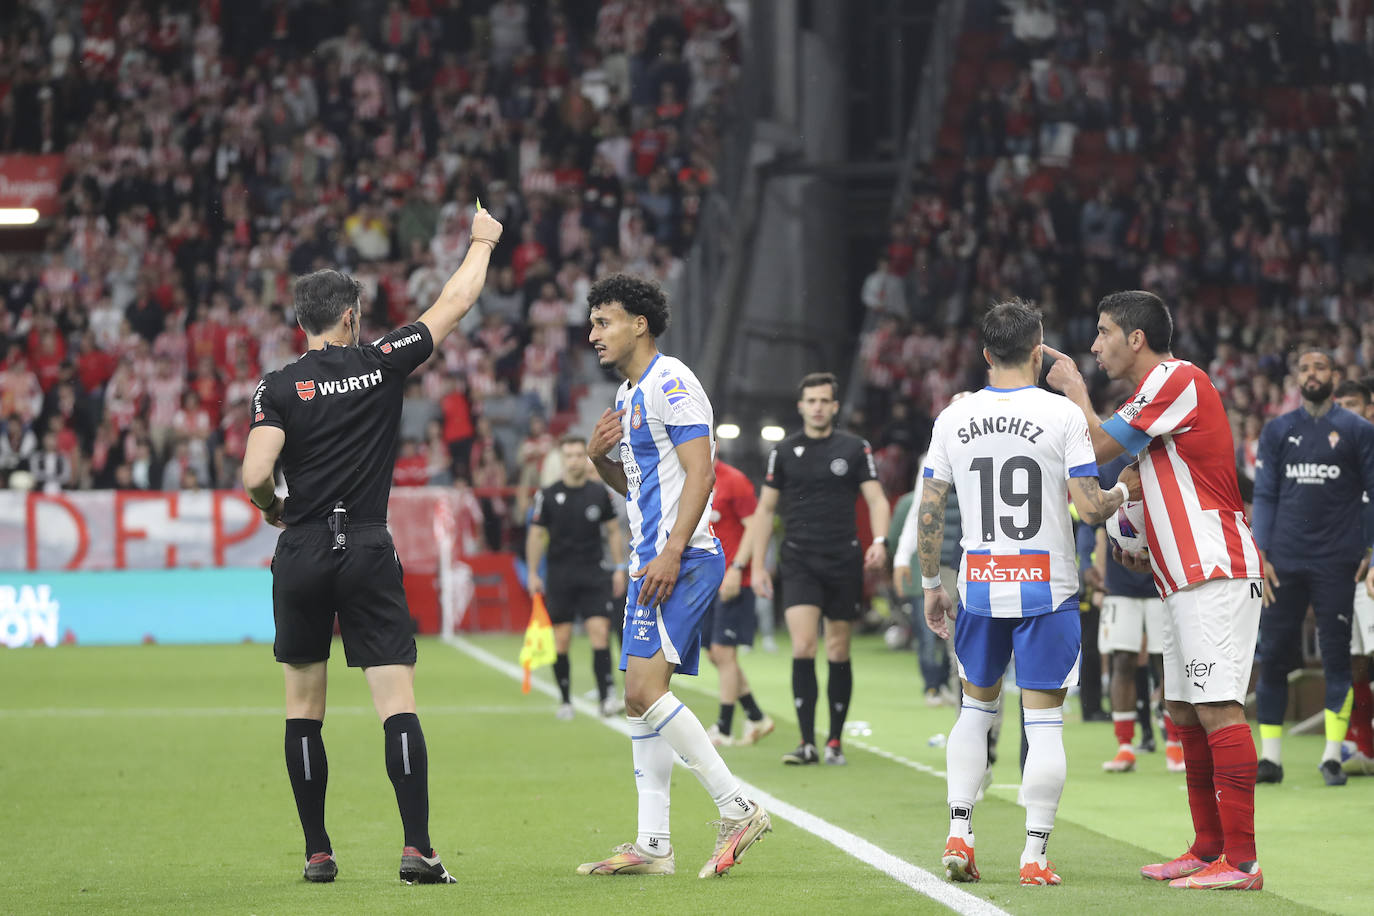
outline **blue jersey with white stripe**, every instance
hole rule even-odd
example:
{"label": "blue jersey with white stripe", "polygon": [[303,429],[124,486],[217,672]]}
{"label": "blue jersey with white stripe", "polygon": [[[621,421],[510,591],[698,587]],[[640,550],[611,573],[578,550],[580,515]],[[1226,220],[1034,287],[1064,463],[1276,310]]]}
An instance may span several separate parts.
{"label": "blue jersey with white stripe", "polygon": [[[619,451],[627,482],[627,513],[630,529],[629,571],[638,572],[658,555],[677,521],[685,474],[675,450],[679,444],[708,436],[712,460],[715,452],[713,413],[711,405],[694,373],[679,360],[659,353],[636,382],[625,381],[616,394],[616,409],[624,411]],[[694,552],[718,553],[720,546],[710,530],[711,506],[709,499],[690,539],[684,557]]]}
{"label": "blue jersey with white stripe", "polygon": [[1369,543],[1362,524],[1364,494],[1374,488],[1374,426],[1354,413],[1333,405],[1324,415],[1314,416],[1302,407],[1271,420],[1261,431],[1256,466],[1256,479],[1253,506],[1253,527],[1257,545],[1277,567],[1304,568],[1325,563],[1358,563]]}

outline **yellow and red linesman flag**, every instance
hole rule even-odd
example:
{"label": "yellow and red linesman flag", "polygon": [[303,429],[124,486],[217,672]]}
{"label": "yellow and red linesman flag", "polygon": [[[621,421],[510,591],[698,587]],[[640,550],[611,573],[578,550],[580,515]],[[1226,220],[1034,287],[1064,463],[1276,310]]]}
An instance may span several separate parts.
{"label": "yellow and red linesman flag", "polygon": [[553,664],[556,658],[552,625],[541,593],[534,593],[531,613],[519,659],[523,672],[522,693],[529,693],[531,689],[531,671],[536,667]]}

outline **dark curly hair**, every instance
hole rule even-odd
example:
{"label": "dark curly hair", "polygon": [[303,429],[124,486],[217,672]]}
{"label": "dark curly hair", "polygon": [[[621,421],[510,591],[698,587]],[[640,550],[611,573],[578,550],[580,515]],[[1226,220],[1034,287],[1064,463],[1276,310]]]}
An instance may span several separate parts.
{"label": "dark curly hair", "polygon": [[646,318],[650,335],[655,338],[661,336],[670,325],[670,309],[665,294],[656,282],[627,274],[617,273],[605,277],[593,284],[588,293],[587,300],[589,310],[612,303],[619,303],[631,316],[642,316]]}

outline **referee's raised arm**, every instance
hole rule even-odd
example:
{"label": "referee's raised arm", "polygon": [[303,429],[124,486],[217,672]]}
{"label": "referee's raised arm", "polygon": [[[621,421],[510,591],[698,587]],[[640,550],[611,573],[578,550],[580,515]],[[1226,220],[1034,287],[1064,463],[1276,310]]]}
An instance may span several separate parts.
{"label": "referee's raised arm", "polygon": [[474,304],[484,285],[490,256],[502,233],[503,225],[483,209],[478,209],[471,227],[471,243],[464,261],[447,282],[434,304],[422,314],[419,321],[427,326],[436,349],[453,330]]}

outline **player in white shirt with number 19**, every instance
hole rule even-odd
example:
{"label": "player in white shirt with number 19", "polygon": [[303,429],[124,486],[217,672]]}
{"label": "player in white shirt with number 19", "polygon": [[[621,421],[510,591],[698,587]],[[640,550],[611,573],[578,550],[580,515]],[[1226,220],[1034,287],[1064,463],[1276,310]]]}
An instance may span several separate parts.
{"label": "player in white shirt with number 19", "polygon": [[1125,498],[1125,486],[1102,492],[1088,427],[1080,411],[1069,400],[1037,387],[1043,353],[1041,312],[1018,299],[992,307],[983,320],[984,356],[990,366],[988,387],[948,406],[936,420],[924,470],[918,539],[927,621],[936,634],[945,639],[954,608],[939,579],[939,558],[946,498],[954,485],[963,522],[958,614],[954,645],[964,692],[962,710],[946,744],[950,831],[942,861],[955,881],[978,880],[970,822],[976,794],[987,764],[987,736],[997,709],[1003,672],[1015,652],[1029,747],[1023,775],[1027,840],[1020,862],[1021,885],[1054,885],[1062,882],[1045,856],[1065,778],[1066,763],[1062,737],[1063,701],[1068,687],[1078,682],[1081,635],[1078,611],[1078,576],[1069,497],[1086,523],[1096,524],[1113,514]]}

